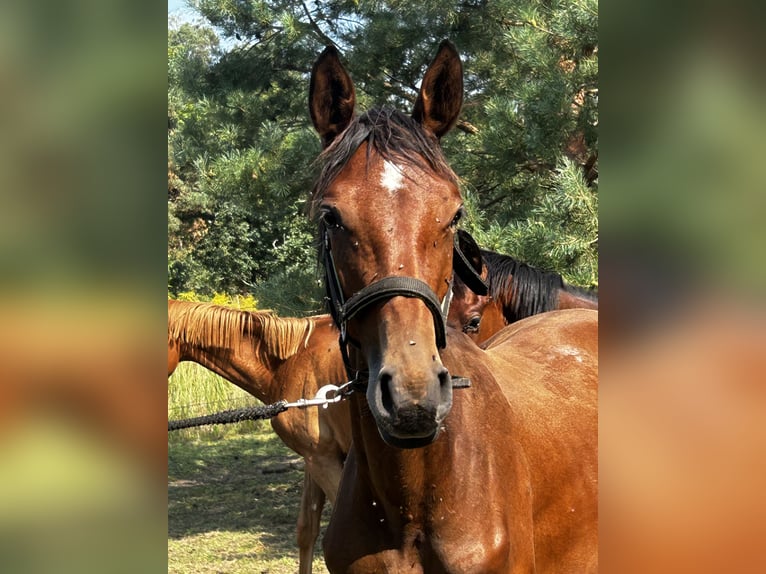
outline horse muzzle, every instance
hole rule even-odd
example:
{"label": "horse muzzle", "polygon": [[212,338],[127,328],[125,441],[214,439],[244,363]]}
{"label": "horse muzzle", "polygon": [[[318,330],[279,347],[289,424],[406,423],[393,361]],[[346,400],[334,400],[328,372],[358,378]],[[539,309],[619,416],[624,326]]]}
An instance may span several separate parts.
{"label": "horse muzzle", "polygon": [[416,448],[428,445],[437,438],[443,421],[451,409],[452,403],[452,389],[451,378],[447,370],[439,361],[417,378],[417,383],[393,367],[384,367],[376,374],[370,373],[367,392],[367,400],[380,434],[385,442],[398,448]]}

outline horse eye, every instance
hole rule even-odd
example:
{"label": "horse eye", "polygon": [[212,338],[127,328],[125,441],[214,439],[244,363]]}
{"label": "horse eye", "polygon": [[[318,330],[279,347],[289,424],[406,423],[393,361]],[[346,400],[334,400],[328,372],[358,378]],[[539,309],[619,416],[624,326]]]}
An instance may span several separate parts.
{"label": "horse eye", "polygon": [[321,221],[329,228],[339,228],[342,226],[340,217],[336,210],[329,208],[322,210],[320,217]]}
{"label": "horse eye", "polygon": [[454,229],[458,224],[460,220],[463,216],[465,211],[463,207],[461,207],[456,213],[451,222],[450,225]]}
{"label": "horse eye", "polygon": [[472,332],[477,332],[480,326],[481,320],[481,316],[475,316],[470,319],[463,327],[463,332],[467,333]]}

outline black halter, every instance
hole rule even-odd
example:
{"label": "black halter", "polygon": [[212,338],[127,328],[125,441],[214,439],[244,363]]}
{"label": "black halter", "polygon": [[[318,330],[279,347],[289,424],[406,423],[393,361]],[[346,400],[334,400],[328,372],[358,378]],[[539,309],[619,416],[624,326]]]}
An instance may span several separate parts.
{"label": "black halter", "polygon": [[[355,371],[350,364],[347,348],[349,342],[357,344],[348,337],[347,323],[360,312],[370,306],[397,296],[417,298],[423,301],[431,313],[434,323],[437,348],[441,349],[446,347],[446,321],[452,296],[452,281],[443,301],[439,301],[435,293],[425,282],[412,277],[394,276],[385,277],[362,288],[346,300],[343,294],[332,252],[328,230],[325,224],[321,224],[320,231],[323,244],[323,262],[325,274],[326,300],[331,315],[340,332],[340,346],[344,362],[350,377],[354,376]],[[467,285],[486,294],[486,284],[468,262],[460,250],[456,234],[456,240],[454,246],[455,256],[461,263],[456,266],[456,271]]]}
{"label": "black halter", "polygon": [[325,271],[326,298],[330,313],[341,332],[341,345],[344,346],[348,340],[346,325],[359,312],[376,303],[398,296],[418,298],[424,302],[432,315],[434,322],[437,347],[443,349],[446,345],[446,318],[451,298],[451,285],[445,300],[440,302],[431,288],[421,280],[412,277],[392,276],[383,278],[362,288],[346,300],[339,281],[326,226],[322,225],[321,230],[323,245],[323,260]]}
{"label": "black halter", "polygon": [[[481,276],[483,264],[481,251],[477,243],[469,233],[461,229],[456,232],[453,250],[453,267],[454,271],[468,288],[478,295],[482,296],[486,296],[489,290],[487,284]],[[465,254],[469,253],[470,257]]]}

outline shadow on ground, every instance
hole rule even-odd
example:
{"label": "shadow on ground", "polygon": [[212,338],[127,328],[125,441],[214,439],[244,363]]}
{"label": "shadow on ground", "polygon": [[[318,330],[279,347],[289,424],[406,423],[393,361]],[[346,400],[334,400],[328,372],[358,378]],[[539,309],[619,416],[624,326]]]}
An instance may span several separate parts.
{"label": "shadow on ground", "polygon": [[[303,482],[303,460],[284,446],[268,425],[262,431],[242,436],[236,434],[217,440],[170,441],[168,451],[168,539],[180,539],[197,534],[216,531],[240,531],[258,534],[260,541],[275,555],[297,555],[295,531]],[[325,525],[329,514],[327,507],[323,518]],[[317,550],[321,547],[321,536]]]}

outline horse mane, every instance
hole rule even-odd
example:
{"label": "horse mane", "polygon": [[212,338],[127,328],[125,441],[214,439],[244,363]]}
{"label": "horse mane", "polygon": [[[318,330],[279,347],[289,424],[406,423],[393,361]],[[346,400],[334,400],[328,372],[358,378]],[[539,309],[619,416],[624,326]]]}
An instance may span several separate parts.
{"label": "horse mane", "polygon": [[430,170],[452,182],[457,183],[457,177],[448,164],[437,139],[423,128],[420,123],[411,117],[392,108],[384,107],[376,107],[354,118],[343,132],[320,155],[318,159],[322,164],[322,169],[313,190],[312,195],[315,203],[321,199],[321,194],[339,174],[356,151],[365,141],[368,145],[367,150],[368,162],[373,150],[386,160],[399,162],[425,170]]}
{"label": "horse mane", "polygon": [[559,273],[548,271],[544,271],[517,260],[510,256],[482,249],[482,256],[488,271],[489,294],[501,304],[504,314],[509,321],[516,321],[540,313],[557,309],[559,292],[561,290],[580,295],[595,301],[598,297],[592,291],[567,284]]}
{"label": "horse mane", "polygon": [[243,339],[251,336],[257,352],[280,359],[288,358],[307,345],[314,327],[313,321],[309,318],[280,318],[272,311],[244,311],[208,303],[176,302],[168,307],[168,333],[170,338],[196,347],[209,348],[231,348],[240,343]]}

